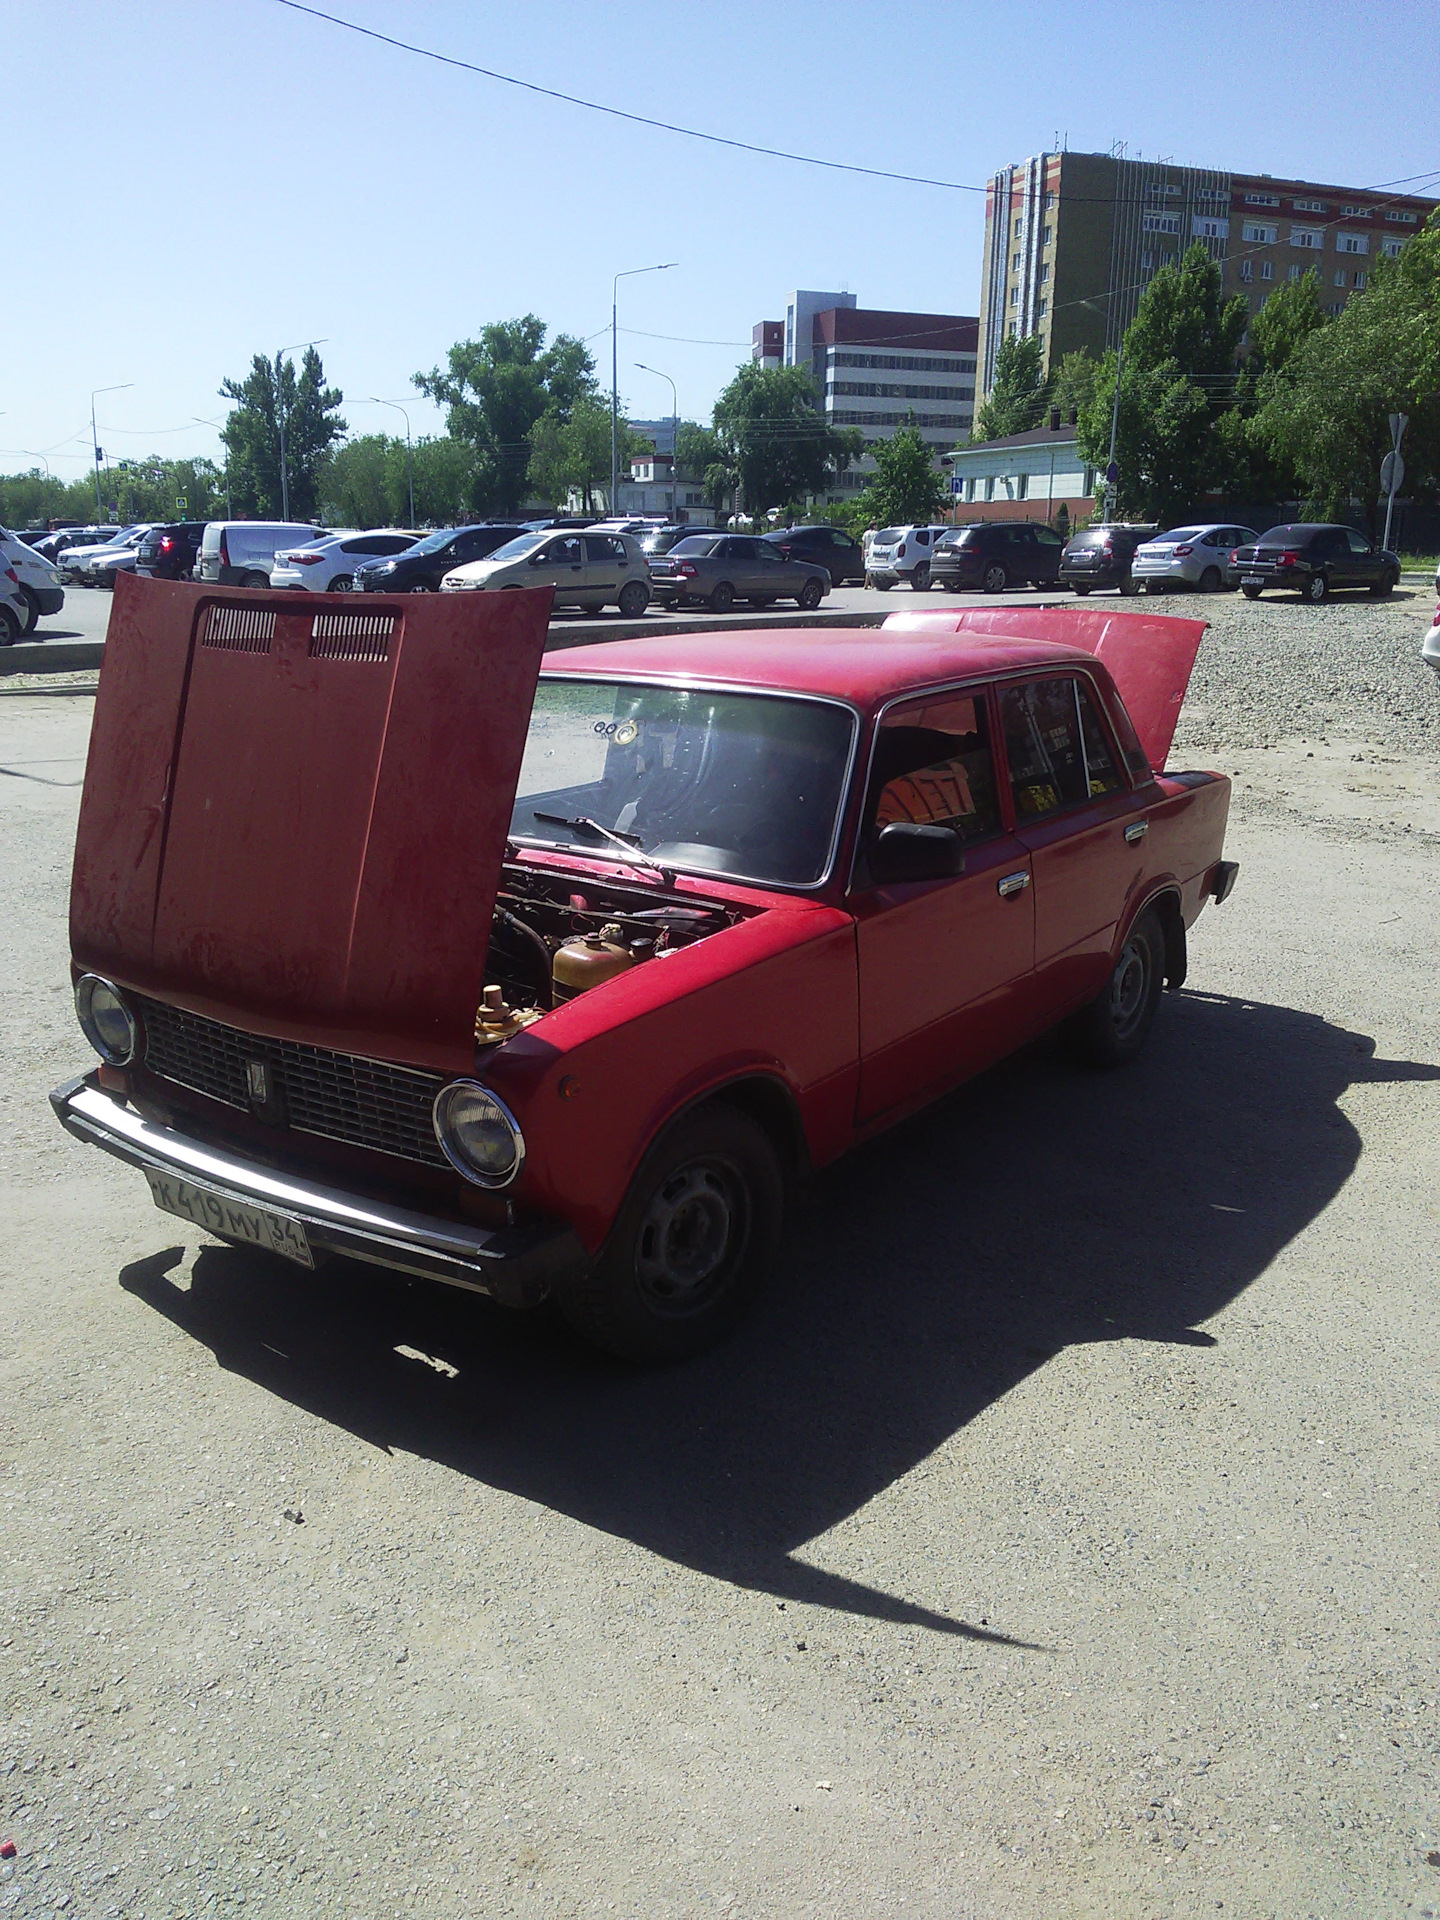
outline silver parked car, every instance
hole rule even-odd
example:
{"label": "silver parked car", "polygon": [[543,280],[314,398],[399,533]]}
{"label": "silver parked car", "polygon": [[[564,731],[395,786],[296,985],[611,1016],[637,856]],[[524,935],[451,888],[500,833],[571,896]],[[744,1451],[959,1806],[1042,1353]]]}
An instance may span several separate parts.
{"label": "silver parked car", "polygon": [[1142,583],[1147,593],[1162,593],[1177,585],[1205,591],[1219,591],[1225,586],[1228,555],[1236,546],[1253,544],[1259,537],[1254,530],[1229,524],[1204,524],[1171,530],[1151,537],[1135,549],[1131,565],[1131,580]]}
{"label": "silver parked car", "polygon": [[786,559],[775,546],[762,537],[717,532],[692,536],[679,542],[668,554],[651,559],[650,567],[652,588],[657,601],[672,608],[703,603],[711,612],[726,613],[737,599],[746,600],[752,608],[763,609],[779,598],[793,598],[802,609],[814,610],[832,587],[828,570],[808,561]]}
{"label": "silver parked car", "polygon": [[497,548],[486,557],[448,570],[441,583],[443,591],[496,591],[526,587],[550,586],[554,591],[554,606],[577,606],[594,614],[613,602],[628,619],[644,614],[651,596],[648,567],[635,536],[590,528],[525,532]]}
{"label": "silver parked car", "polygon": [[883,528],[877,531],[870,545],[867,563],[867,582],[882,591],[889,590],[898,581],[906,583],[915,591],[928,591],[931,583],[931,560],[935,545],[952,530],[948,525],[909,525]]}

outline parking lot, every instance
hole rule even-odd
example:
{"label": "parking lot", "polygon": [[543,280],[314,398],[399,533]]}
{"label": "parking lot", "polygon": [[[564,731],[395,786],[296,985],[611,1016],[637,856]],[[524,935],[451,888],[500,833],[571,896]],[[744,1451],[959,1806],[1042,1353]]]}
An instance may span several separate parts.
{"label": "parking lot", "polygon": [[[1430,984],[1440,932],[1440,682],[1416,658],[1432,595],[1312,606],[1215,595],[1156,604],[1212,620],[1171,761],[1232,774],[1236,894],[1194,929],[1190,973],[1138,1067],[1095,1077],[1044,1042],[814,1181],[795,1209],[775,1293],[738,1339],[694,1365],[649,1375],[607,1366],[545,1319],[339,1266],[298,1284],[156,1212],[139,1177],[61,1136],[45,1094],[90,1062],[69,1005],[65,894],[91,699],[26,676],[0,691],[0,897],[6,965],[0,1096],[11,1166],[4,1193],[3,1546],[0,1791],[0,1914],[393,1916],[923,1916],[928,1920],[1418,1915],[1440,1908],[1436,1799],[1433,1276],[1440,1264],[1440,1016]],[[40,633],[102,635],[110,596],[76,591]],[[946,604],[904,592],[831,594],[825,608],[888,612]]]}

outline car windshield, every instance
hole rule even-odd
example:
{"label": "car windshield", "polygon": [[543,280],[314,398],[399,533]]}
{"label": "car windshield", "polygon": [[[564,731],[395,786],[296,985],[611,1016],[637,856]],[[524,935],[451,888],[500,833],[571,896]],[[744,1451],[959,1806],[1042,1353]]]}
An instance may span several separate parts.
{"label": "car windshield", "polygon": [[821,880],[829,863],[852,747],[855,717],[845,708],[802,698],[657,687],[622,682],[541,680],[534,703],[511,827],[513,839],[572,847],[622,861],[625,855],[600,827],[670,867],[729,875],[766,884],[809,885]]}
{"label": "car windshield", "polygon": [[1196,541],[1208,530],[1204,527],[1191,527],[1171,530],[1154,536],[1149,544],[1170,546]]}
{"label": "car windshield", "polygon": [[500,546],[487,556],[487,561],[499,563],[522,558],[533,551],[549,537],[547,533],[526,533],[512,539]]}
{"label": "car windshield", "polygon": [[439,530],[428,535],[408,550],[410,554],[430,554],[440,551],[454,539],[456,530],[452,528]]}

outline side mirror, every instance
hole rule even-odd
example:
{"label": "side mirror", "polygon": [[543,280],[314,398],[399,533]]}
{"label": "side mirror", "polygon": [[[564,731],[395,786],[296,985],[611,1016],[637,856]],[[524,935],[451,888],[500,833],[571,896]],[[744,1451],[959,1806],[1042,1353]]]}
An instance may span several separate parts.
{"label": "side mirror", "polygon": [[538,551],[530,555],[528,563],[532,568],[540,566],[546,557],[542,552]]}
{"label": "side mirror", "polygon": [[950,828],[899,821],[885,826],[871,848],[868,864],[874,884],[917,882],[956,876],[964,871],[963,843]]}

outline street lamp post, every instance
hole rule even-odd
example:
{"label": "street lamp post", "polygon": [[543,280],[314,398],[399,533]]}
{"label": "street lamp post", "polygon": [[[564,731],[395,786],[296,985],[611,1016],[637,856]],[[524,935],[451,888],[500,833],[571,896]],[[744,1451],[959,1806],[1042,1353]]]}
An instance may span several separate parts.
{"label": "street lamp post", "polygon": [[413,459],[410,424],[407,411],[398,403],[392,403],[375,396],[370,396],[371,403],[381,404],[401,412],[406,424],[407,438],[407,466],[409,509],[409,525],[412,530],[416,528],[416,522],[413,473]]}
{"label": "street lamp post", "polygon": [[282,521],[288,521],[288,478],[285,441],[285,421],[282,385],[282,354],[302,348],[307,348],[329,343],[327,338],[291,344],[278,350],[275,357],[275,386],[276,412],[279,443]]}
{"label": "street lamp post", "polygon": [[101,496],[100,473],[100,451],[96,443],[97,435],[95,408],[96,397],[100,394],[132,388],[134,383],[127,382],[91,391],[92,434],[91,439],[97,510],[97,522],[103,521],[104,516]]}
{"label": "street lamp post", "polygon": [[667,262],[639,269],[625,270],[613,276],[612,287],[612,444],[610,514],[614,516],[617,510],[618,474],[618,278],[675,268],[679,263]]}
{"label": "street lamp post", "polygon": [[637,369],[649,372],[656,377],[664,378],[672,389],[672,422],[671,525],[678,524],[678,496],[677,487],[678,465],[678,397],[675,383],[669,375],[642,363],[634,363]]}

